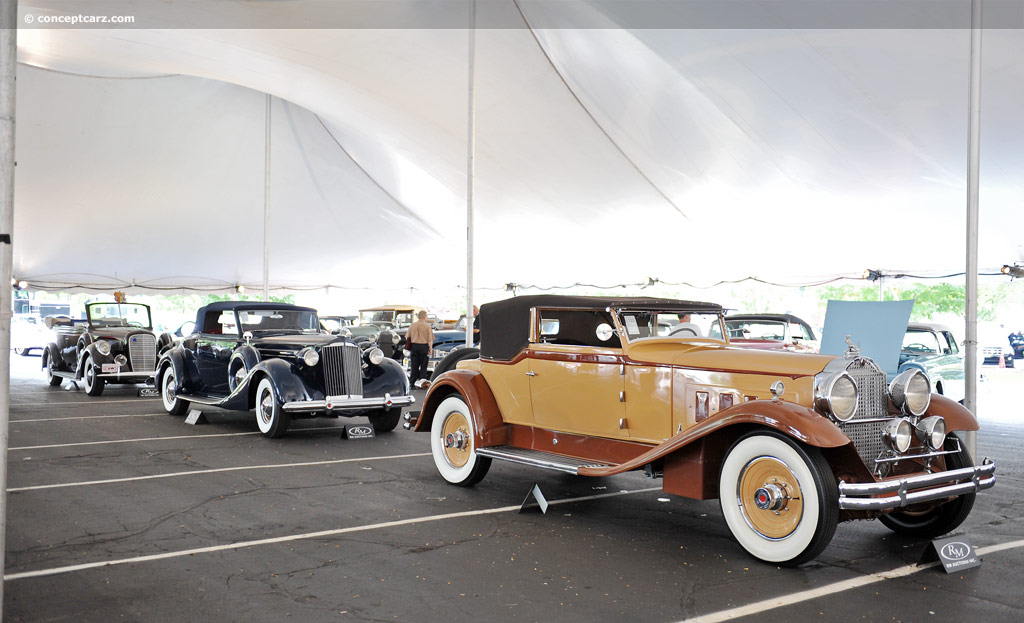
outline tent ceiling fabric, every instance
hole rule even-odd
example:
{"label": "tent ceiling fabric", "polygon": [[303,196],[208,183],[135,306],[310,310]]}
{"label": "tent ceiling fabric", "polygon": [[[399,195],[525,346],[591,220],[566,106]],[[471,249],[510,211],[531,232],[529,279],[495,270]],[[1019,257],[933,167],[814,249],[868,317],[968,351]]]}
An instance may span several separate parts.
{"label": "tent ceiling fabric", "polygon": [[[859,274],[866,267],[921,273],[961,271],[965,242],[969,30],[960,29],[878,30],[811,29],[691,30],[624,29],[605,5],[524,0],[484,5],[514,28],[479,30],[476,35],[476,285],[638,282],[649,276],[698,283],[755,275],[780,280]],[[35,282],[221,287],[262,282],[265,93],[272,94],[270,282],[275,286],[452,287],[464,282],[467,61],[467,33],[459,29],[201,29],[207,3],[166,0],[133,7],[172,13],[182,28],[144,29],[39,28],[19,30],[15,275]],[[1019,231],[1024,231],[1024,121],[1018,110],[1024,95],[1024,30],[994,29],[984,33],[980,263],[984,270],[1021,258]],[[221,18],[259,11],[271,26],[280,12],[316,2],[257,3],[227,0],[216,4]],[[66,2],[21,0],[21,14],[61,11]],[[567,29],[580,21],[608,28]]]}

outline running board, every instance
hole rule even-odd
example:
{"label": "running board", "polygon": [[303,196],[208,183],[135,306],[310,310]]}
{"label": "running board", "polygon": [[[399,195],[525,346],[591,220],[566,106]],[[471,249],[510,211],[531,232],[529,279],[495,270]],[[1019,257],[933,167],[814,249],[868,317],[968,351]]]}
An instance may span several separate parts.
{"label": "running board", "polygon": [[69,380],[74,381],[82,380],[73,372],[63,371],[57,370],[53,370],[51,375],[58,377]]}
{"label": "running board", "polygon": [[492,446],[475,449],[478,455],[495,459],[557,471],[569,473],[577,475],[580,467],[601,468],[610,467],[610,465],[536,450],[520,448],[509,446]]}

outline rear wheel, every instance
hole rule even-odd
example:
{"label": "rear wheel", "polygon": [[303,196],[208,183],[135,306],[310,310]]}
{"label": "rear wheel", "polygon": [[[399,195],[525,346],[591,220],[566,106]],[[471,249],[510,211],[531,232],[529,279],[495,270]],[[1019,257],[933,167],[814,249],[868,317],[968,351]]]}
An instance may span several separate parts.
{"label": "rear wheel", "polygon": [[389,409],[383,409],[375,413],[368,416],[369,421],[373,426],[376,433],[387,432],[394,430],[398,424],[401,417],[401,408],[394,407]]}
{"label": "rear wheel", "polygon": [[53,357],[47,356],[46,367],[46,375],[47,381],[50,386],[57,386],[61,385],[63,378],[55,374],[55,363]]}
{"label": "rear wheel", "polygon": [[29,354],[30,349],[26,348],[17,348],[17,347],[13,349],[15,353],[16,354],[22,356],[28,356]]}
{"label": "rear wheel", "polygon": [[88,357],[84,365],[83,380],[87,395],[94,397],[100,396],[103,392],[105,384],[104,380],[98,377],[98,369],[91,359]]}
{"label": "rear wheel", "polygon": [[166,411],[172,415],[182,415],[188,410],[189,402],[177,396],[180,387],[172,366],[169,365],[162,376],[160,384],[162,403]]}
{"label": "rear wheel", "polygon": [[491,464],[491,458],[478,456],[475,450],[475,431],[472,416],[468,407],[461,396],[453,395],[442,401],[435,411],[430,431],[432,455],[438,471],[447,482],[458,486],[469,487],[481,481],[486,474]]}
{"label": "rear wheel", "polygon": [[827,546],[834,534],[838,521],[838,488],[834,475],[817,448],[803,446],[775,432],[757,432],[742,437],[729,449],[720,471],[720,505],[728,526],[740,545],[756,558],[785,566],[794,566],[813,559]]}
{"label": "rear wheel", "polygon": [[[965,520],[971,511],[977,494],[972,492],[958,497],[942,505],[929,508],[924,504],[918,509],[911,507],[901,511],[880,516],[879,521],[887,527],[897,533],[919,538],[931,539],[951,532]],[[947,438],[944,446],[946,450],[955,450],[959,447],[959,451],[945,457],[947,470],[958,469],[975,465],[972,459],[955,434],[950,434]]]}
{"label": "rear wheel", "polygon": [[264,377],[260,382],[257,389],[256,412],[257,423],[260,431],[267,437],[276,438],[282,437],[286,432],[290,424],[290,418],[277,398],[272,383],[269,378]]}

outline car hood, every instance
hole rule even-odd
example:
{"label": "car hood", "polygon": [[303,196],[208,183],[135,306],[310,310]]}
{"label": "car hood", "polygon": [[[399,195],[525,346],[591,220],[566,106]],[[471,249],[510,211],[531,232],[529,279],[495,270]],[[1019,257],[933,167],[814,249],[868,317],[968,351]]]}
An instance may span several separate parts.
{"label": "car hood", "polygon": [[337,335],[319,334],[290,334],[286,335],[275,335],[254,337],[251,344],[257,348],[264,347],[276,350],[298,349],[309,346],[323,346],[331,343],[344,341],[344,339]]}
{"label": "car hood", "polygon": [[667,338],[629,345],[627,352],[629,358],[639,363],[649,362],[657,364],[672,365],[730,372],[761,373],[796,377],[812,376],[821,372],[834,356],[773,350],[760,350],[727,346],[719,342],[686,340]]}

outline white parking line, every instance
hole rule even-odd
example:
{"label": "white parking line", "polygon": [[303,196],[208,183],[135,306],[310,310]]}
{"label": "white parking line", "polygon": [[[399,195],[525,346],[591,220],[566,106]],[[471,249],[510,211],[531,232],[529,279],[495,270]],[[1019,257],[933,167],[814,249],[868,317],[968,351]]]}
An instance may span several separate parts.
{"label": "white parking line", "polygon": [[37,490],[63,488],[128,482],[226,472],[251,470],[285,468],[340,464],[354,462],[409,458],[430,456],[430,453],[414,453],[412,454],[365,457],[295,463],[243,466],[197,470],[112,479],[88,481],[8,488],[7,493],[13,493]]}
{"label": "white parking line", "polygon": [[47,402],[25,403],[13,403],[8,406],[13,407],[46,407],[70,405],[81,405],[85,404],[92,405],[96,405],[114,403],[137,402],[155,401],[161,399],[157,398],[135,398],[133,399],[105,400],[100,399],[83,401],[69,401]]}
{"label": "white parking line", "polygon": [[[261,435],[260,430],[234,433],[215,433],[195,435],[168,436],[96,441],[17,447],[9,447],[9,451],[44,449],[96,445],[157,441],[202,438],[210,438],[244,436]],[[330,427],[323,427],[292,429],[289,433],[294,434],[310,431],[319,431],[330,430],[343,431],[343,427],[334,426]],[[122,416],[126,417],[139,417],[137,416]]]}
{"label": "white parking line", "polygon": [[49,418],[23,419],[11,419],[9,423],[44,422],[54,421],[77,420],[99,419],[110,418],[150,417],[161,415],[168,415],[164,412],[159,413],[149,414],[106,415],[96,416],[77,416]]}
{"label": "white parking line", "polygon": [[[850,590],[886,580],[907,576],[938,565],[938,561],[920,565],[909,565],[888,571],[876,573],[837,582],[813,589],[769,599],[739,607],[720,611],[684,620],[679,623],[717,623],[751,615],[762,614],[770,610]],[[980,556],[1009,549],[1024,547],[1024,540],[1010,542],[975,549],[975,553]]]}
{"label": "white parking line", "polygon": [[[230,550],[297,541],[337,536],[345,534],[433,522],[459,518],[517,511],[521,508],[520,504],[501,507],[436,515],[307,533],[232,543],[115,560],[95,562],[33,571],[5,574],[3,580],[8,581],[61,574],[108,566],[146,562]],[[661,491],[660,487],[621,491],[548,501],[550,506],[646,492]]]}

